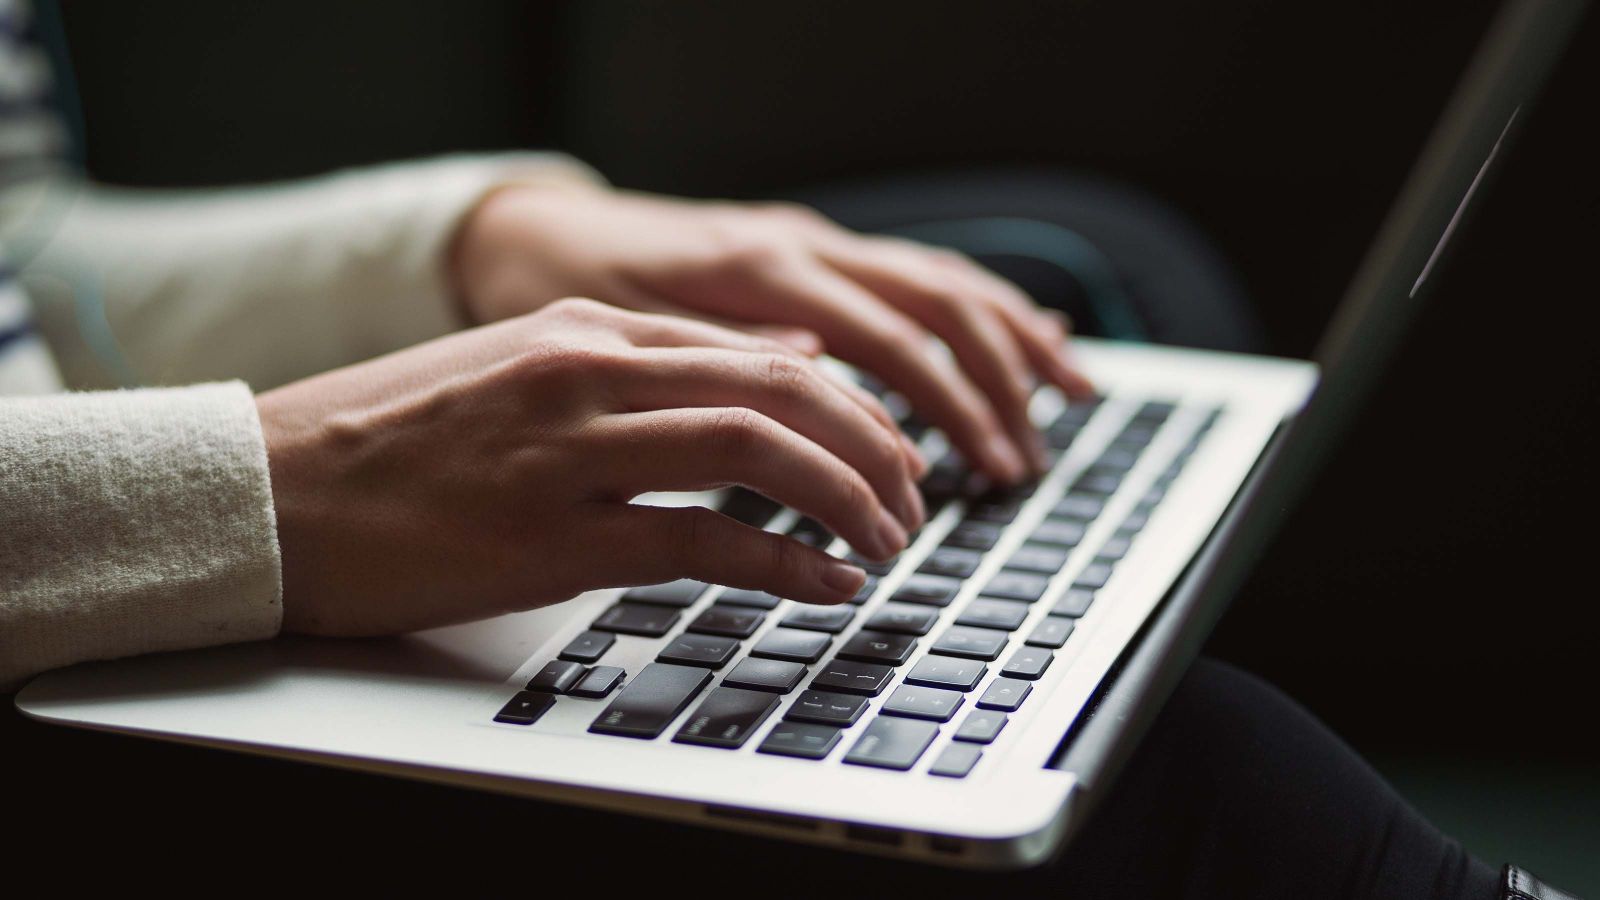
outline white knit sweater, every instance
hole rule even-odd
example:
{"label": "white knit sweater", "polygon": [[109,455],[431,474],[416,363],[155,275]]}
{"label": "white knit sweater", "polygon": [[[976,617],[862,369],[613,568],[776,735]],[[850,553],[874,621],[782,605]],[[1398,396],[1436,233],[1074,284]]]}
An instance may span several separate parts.
{"label": "white knit sweater", "polygon": [[[34,673],[74,662],[272,637],[281,623],[281,576],[266,453],[252,392],[440,335],[462,325],[441,265],[456,224],[488,189],[514,181],[596,176],[565,157],[536,154],[455,157],[358,171],[285,186],[224,192],[150,193],[75,187],[44,248],[21,272],[45,341],[67,385],[75,389],[112,387],[133,373],[141,384],[196,385],[0,398],[0,690],[14,688]],[[0,219],[33,216],[61,207],[19,195],[0,197]]]}

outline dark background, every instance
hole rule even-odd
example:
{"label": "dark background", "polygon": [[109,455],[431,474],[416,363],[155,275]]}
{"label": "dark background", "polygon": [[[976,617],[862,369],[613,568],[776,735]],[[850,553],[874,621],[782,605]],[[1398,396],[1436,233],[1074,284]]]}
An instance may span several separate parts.
{"label": "dark background", "polygon": [[[233,4],[164,0],[138,4],[69,4],[64,14],[87,123],[89,169],[105,182],[167,186],[230,184],[314,174],[331,168],[464,149],[553,146],[578,154],[623,186],[693,195],[773,196],[836,180],[915,171],[1022,165],[1103,174],[1162,198],[1206,232],[1239,272],[1271,353],[1305,357],[1495,5],[1490,2],[1305,4],[1278,0],[1203,3],[867,2],[311,3]],[[1537,854],[1584,828],[1598,841],[1595,636],[1594,535],[1596,249],[1600,226],[1593,129],[1599,52],[1593,12],[1445,270],[1410,346],[1224,622],[1211,648],[1284,686],[1465,832],[1483,825],[1479,852]],[[1443,770],[1465,783],[1527,784],[1482,807],[1463,806]],[[1552,857],[1577,879],[1596,870]]]}

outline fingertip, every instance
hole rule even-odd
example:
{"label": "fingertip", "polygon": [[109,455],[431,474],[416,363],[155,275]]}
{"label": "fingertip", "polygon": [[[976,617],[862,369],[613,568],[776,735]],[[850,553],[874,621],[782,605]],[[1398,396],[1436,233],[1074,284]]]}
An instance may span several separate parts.
{"label": "fingertip", "polygon": [[859,592],[866,582],[866,574],[864,570],[841,560],[834,560],[824,565],[820,578],[823,587],[839,596],[837,603],[847,602]]}
{"label": "fingertip", "polygon": [[1002,435],[996,434],[989,438],[985,445],[985,455],[989,458],[991,473],[1008,485],[1016,485],[1026,476],[1027,467],[1020,452],[1011,440]]}

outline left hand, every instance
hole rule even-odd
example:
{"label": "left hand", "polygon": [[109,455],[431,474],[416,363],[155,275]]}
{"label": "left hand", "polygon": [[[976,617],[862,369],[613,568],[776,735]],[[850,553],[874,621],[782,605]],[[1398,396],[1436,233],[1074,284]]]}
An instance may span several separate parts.
{"label": "left hand", "polygon": [[[1002,482],[1013,483],[1045,468],[1043,445],[1026,412],[1036,377],[1055,384],[1074,397],[1093,392],[1067,355],[1065,318],[1038,308],[1021,290],[959,254],[902,240],[851,233],[804,206],[688,201],[597,188],[532,186],[505,187],[487,196],[463,223],[452,249],[452,276],[469,315],[481,323],[527,313],[561,297],[580,294],[639,311],[672,313],[765,333],[812,354],[825,351],[871,372],[900,392],[974,464]],[[955,362],[927,350],[931,335],[950,346]]]}

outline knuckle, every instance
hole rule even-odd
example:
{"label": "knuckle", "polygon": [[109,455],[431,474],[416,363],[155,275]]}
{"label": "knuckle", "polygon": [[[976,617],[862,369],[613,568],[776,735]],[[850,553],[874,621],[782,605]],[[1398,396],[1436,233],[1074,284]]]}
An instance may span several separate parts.
{"label": "knuckle", "polygon": [[767,431],[764,418],[752,410],[745,408],[729,408],[718,411],[712,418],[707,429],[709,439],[715,448],[732,457],[755,450],[764,441]]}
{"label": "knuckle", "polygon": [[579,321],[590,321],[600,318],[612,308],[596,300],[575,296],[559,299],[547,305],[546,309],[552,316]]}
{"label": "knuckle", "polygon": [[809,401],[814,395],[813,381],[814,375],[809,366],[787,355],[770,354],[761,361],[763,380],[769,390],[786,402],[801,403]]}

